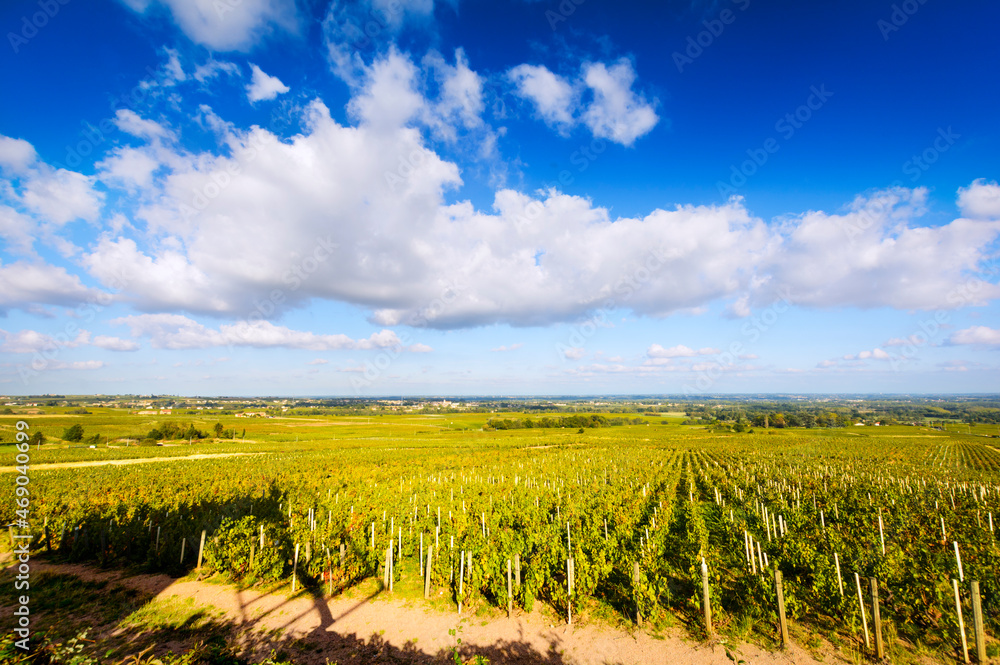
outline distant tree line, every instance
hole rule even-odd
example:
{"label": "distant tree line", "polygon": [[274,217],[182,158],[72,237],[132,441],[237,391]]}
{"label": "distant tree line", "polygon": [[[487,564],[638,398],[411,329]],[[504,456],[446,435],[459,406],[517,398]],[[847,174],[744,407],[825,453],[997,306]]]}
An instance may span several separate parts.
{"label": "distant tree line", "polygon": [[641,418],[608,417],[597,414],[590,415],[575,415],[555,418],[549,417],[544,417],[534,420],[529,418],[523,419],[508,419],[492,418],[487,421],[484,429],[502,430],[542,428],[595,428],[636,424],[645,424],[645,420]]}

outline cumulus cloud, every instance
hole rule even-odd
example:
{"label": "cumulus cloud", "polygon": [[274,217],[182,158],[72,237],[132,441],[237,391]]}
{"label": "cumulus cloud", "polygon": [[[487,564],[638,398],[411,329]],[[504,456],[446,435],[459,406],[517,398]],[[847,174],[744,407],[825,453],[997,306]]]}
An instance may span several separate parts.
{"label": "cumulus cloud", "polygon": [[636,139],[651,131],[659,119],[652,106],[631,89],[636,77],[630,62],[624,59],[609,67],[602,63],[587,63],[583,69],[583,80],[593,93],[593,101],[584,112],[582,118],[595,137],[608,139],[626,146],[632,145]]}
{"label": "cumulus cloud", "polygon": [[[577,319],[608,305],[655,317],[695,310],[720,299],[732,300],[735,315],[747,315],[782,298],[794,306],[929,309],[987,302],[1000,295],[997,285],[983,284],[974,301],[954,302],[954,292],[987,257],[985,249],[1000,233],[1000,224],[960,219],[938,227],[920,225],[926,193],[922,190],[892,189],[857,198],[840,212],[811,211],[770,225],[750,213],[738,197],[723,204],[656,209],[643,216],[615,218],[588,199],[551,190],[530,193],[498,189],[490,210],[480,210],[467,201],[447,202],[446,194],[462,183],[457,165],[441,158],[407,122],[421,113],[426,101],[415,88],[416,69],[405,56],[391,52],[374,66],[351,104],[359,125],[341,126],[319,100],[305,109],[303,131],[286,141],[265,129],[221,128],[228,153],[178,156],[161,178],[163,191],[138,210],[153,234],[142,246],[125,234],[106,234],[80,260],[89,272],[107,285],[117,273],[131,275],[123,299],[146,311],[170,310],[246,316],[261,295],[280,288],[285,308],[316,299],[349,302],[369,309],[375,324],[453,328],[502,322],[517,325],[540,325]],[[214,183],[219,173],[238,173],[221,188]],[[192,192],[213,191],[200,204]],[[302,274],[302,262],[315,260],[315,267]]]}
{"label": "cumulus cloud", "polygon": [[[988,249],[1000,234],[1000,221],[961,218],[935,227],[922,223],[927,192],[902,188],[867,193],[834,212],[814,210],[769,223],[753,215],[739,197],[717,205],[672,205],[629,217],[615,216],[592,200],[551,189],[528,193],[500,187],[487,209],[452,195],[463,183],[458,166],[433,150],[418,126],[437,105],[452,127],[477,122],[479,80],[458,51],[454,63],[426,64],[440,75],[436,100],[423,96],[420,71],[408,57],[391,48],[367,68],[348,105],[356,124],[341,124],[318,99],[302,109],[299,132],[288,138],[256,126],[243,130],[212,114],[221,149],[198,152],[175,151],[169,128],[133,113],[116,115],[120,127],[146,143],[127,151],[115,148],[100,165],[106,185],[127,189],[120,199],[135,206],[125,220],[111,221],[79,257],[78,264],[104,286],[122,291],[115,297],[142,312],[200,314],[240,319],[258,310],[257,302],[277,291],[274,314],[312,302],[344,302],[363,308],[378,326],[410,325],[449,329],[500,323],[528,326],[583,320],[599,309],[623,309],[653,317],[700,310],[715,301],[730,302],[730,315],[746,316],[781,299],[796,306],[931,309],[984,304],[1000,296],[999,286],[986,282],[970,298],[955,300],[955,291],[989,258]],[[87,177],[37,164],[37,158],[7,191],[7,209],[0,207],[0,231],[12,235],[21,217],[58,220],[95,218],[100,200]],[[45,277],[34,266],[22,277],[0,266],[0,279],[11,282],[0,293],[0,309],[13,303],[60,304],[91,293],[63,269],[48,268]],[[618,64],[604,67],[602,75],[625,82]],[[131,181],[125,178],[127,160],[136,165]],[[978,181],[966,189],[977,196],[984,191]]]}
{"label": "cumulus cloud", "polygon": [[401,348],[402,344],[394,331],[384,330],[372,334],[369,338],[355,340],[343,334],[320,334],[304,331],[297,331],[265,321],[251,323],[223,324],[218,329],[208,327],[183,315],[171,314],[146,314],[121,317],[110,321],[114,325],[124,325],[129,327],[133,337],[149,337],[153,347],[172,350],[209,348],[223,346],[247,346],[257,348],[283,348],[319,351],[342,350],[365,350],[385,348]]}
{"label": "cumulus cloud", "polygon": [[749,292],[751,306],[773,301],[784,291],[795,304],[808,306],[917,309],[954,308],[961,305],[981,305],[1000,296],[1000,286],[987,283],[970,298],[956,298],[956,292],[988,257],[984,249],[1000,235],[1000,223],[976,222],[961,218],[940,226],[920,226],[919,220],[926,210],[926,189],[893,188],[854,199],[845,211],[836,213],[812,211],[787,218],[774,234],[768,251],[758,264],[759,280]]}
{"label": "cumulus cloud", "polygon": [[153,175],[160,165],[159,161],[146,150],[129,147],[119,147],[114,149],[111,155],[97,164],[102,180],[112,179],[129,189],[149,189],[153,182]]}
{"label": "cumulus cloud", "polygon": [[322,24],[324,41],[331,70],[338,76],[350,84],[355,84],[367,65],[390,45],[405,27],[421,29],[430,27],[435,7],[435,0],[359,0],[355,2],[332,2]]}
{"label": "cumulus cloud", "polygon": [[122,352],[129,352],[138,350],[140,347],[139,343],[134,340],[127,340],[112,336],[98,335],[91,340],[91,345],[107,350]]}
{"label": "cumulus cloud", "polygon": [[668,348],[662,346],[654,343],[647,350],[647,356],[650,358],[663,358],[667,359],[672,358],[701,356],[718,354],[720,351],[714,348],[706,347],[696,350],[684,345],[678,345]]}
{"label": "cumulus cloud", "polygon": [[156,139],[166,139],[174,137],[172,132],[161,124],[151,120],[143,118],[130,109],[120,109],[115,113],[114,124],[118,129],[135,137],[149,140]]}
{"label": "cumulus cloud", "polygon": [[268,75],[264,72],[255,64],[251,63],[252,79],[246,88],[248,100],[253,104],[259,101],[275,99],[278,95],[286,93],[291,89],[275,76]]}
{"label": "cumulus cloud", "polygon": [[27,141],[0,135],[0,168],[15,174],[23,174],[33,165],[37,158],[36,152],[33,146]]}
{"label": "cumulus cloud", "polygon": [[75,348],[88,343],[91,335],[86,331],[76,331],[72,336],[65,333],[55,336],[27,329],[12,333],[0,329],[0,352],[8,353],[29,354],[66,348]]}
{"label": "cumulus cloud", "polygon": [[402,127],[424,110],[425,100],[418,88],[418,70],[409,57],[399,52],[393,47],[385,58],[378,60],[368,69],[365,83],[359,93],[353,97],[348,107],[354,117],[363,124],[371,126],[380,131],[391,131]]}
{"label": "cumulus cloud", "polygon": [[517,344],[506,345],[502,345],[498,347],[490,349],[493,352],[507,352],[516,350],[522,347],[524,345],[521,343],[515,343]]}
{"label": "cumulus cloud", "polygon": [[471,130],[484,124],[481,117],[484,107],[482,78],[470,68],[463,49],[456,49],[455,54],[455,64],[451,65],[435,52],[430,53],[424,60],[424,65],[431,73],[436,82],[439,92],[436,101],[430,108],[425,121],[437,135],[452,141],[456,138],[456,126]]}
{"label": "cumulus cloud", "polygon": [[996,220],[1000,219],[1000,186],[996,181],[988,182],[984,179],[977,179],[968,188],[960,188],[958,194],[958,206],[964,216],[970,218]]}
{"label": "cumulus cloud", "polygon": [[988,347],[1000,347],[1000,330],[987,327],[988,326],[975,326],[957,331],[950,336],[948,340],[949,344],[956,345],[974,345]]}
{"label": "cumulus cloud", "polygon": [[68,273],[65,268],[53,266],[43,262],[18,261],[13,263],[4,264],[0,263],[0,312],[13,308],[29,308],[44,304],[68,306],[72,307],[88,300],[96,300],[102,295],[100,291],[84,286],[79,277]]}
{"label": "cumulus cloud", "polygon": [[823,369],[837,367],[864,367],[868,360],[888,361],[894,359],[899,362],[900,357],[895,357],[881,348],[877,348],[870,350],[864,350],[854,354],[846,354],[838,358],[827,359],[818,363],[817,368]]}
{"label": "cumulus cloud", "polygon": [[104,197],[102,193],[94,189],[94,178],[63,169],[50,169],[46,168],[29,179],[25,186],[21,200],[26,208],[35,214],[44,223],[60,226],[77,219],[91,221],[96,220],[100,212]]}
{"label": "cumulus cloud", "polygon": [[[583,64],[578,78],[572,81],[552,72],[546,66],[522,64],[507,71],[507,78],[513,83],[515,95],[530,101],[540,119],[564,135],[577,124],[583,123],[594,136],[628,146],[653,129],[659,120],[652,104],[632,89],[636,76],[631,61],[622,59],[612,65],[587,62]],[[583,102],[584,91],[590,94],[590,101]]]}
{"label": "cumulus cloud", "polygon": [[122,0],[125,5],[141,14],[151,14],[151,8],[168,11],[173,20],[189,39],[217,51],[248,51],[268,35],[279,32],[294,33],[298,30],[299,19],[294,0],[246,0],[221,2],[217,0]]}
{"label": "cumulus cloud", "polygon": [[56,360],[52,361],[46,361],[43,369],[48,370],[58,370],[81,371],[97,370],[102,368],[107,364],[103,361],[92,360],[84,361],[73,361],[69,362]]}
{"label": "cumulus cloud", "polygon": [[508,71],[506,76],[515,85],[515,94],[532,102],[540,118],[549,125],[565,133],[575,125],[574,113],[578,95],[573,86],[564,78],[552,72],[543,65],[521,64]]}
{"label": "cumulus cloud", "polygon": [[205,83],[223,74],[233,77],[239,77],[241,73],[239,68],[235,63],[226,61],[220,61],[213,59],[209,59],[208,61],[196,67],[193,74],[193,78],[200,83]]}

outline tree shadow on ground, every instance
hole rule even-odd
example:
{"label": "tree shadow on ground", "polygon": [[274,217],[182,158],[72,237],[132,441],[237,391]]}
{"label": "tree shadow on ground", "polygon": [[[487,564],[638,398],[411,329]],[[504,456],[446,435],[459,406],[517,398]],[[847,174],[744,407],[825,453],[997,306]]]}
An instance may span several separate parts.
{"label": "tree shadow on ground", "polygon": [[[564,646],[556,634],[545,635],[546,647],[542,652],[521,633],[517,639],[499,639],[490,644],[460,644],[453,638],[451,648],[418,647],[420,640],[440,640],[440,634],[422,636],[402,644],[391,643],[379,633],[339,632],[336,624],[381,595],[378,590],[344,609],[342,600],[334,610],[318,586],[307,585],[302,593],[290,598],[265,594],[257,590],[233,590],[238,602],[237,616],[225,616],[211,607],[178,600],[166,607],[153,602],[171,598],[170,587],[178,581],[165,575],[122,576],[119,572],[104,571],[88,566],[39,563],[32,585],[33,642],[40,645],[43,634],[52,643],[65,642],[88,628],[87,652],[97,657],[101,663],[119,663],[143,653],[145,658],[195,652],[193,663],[260,663],[270,658],[306,665],[333,663],[384,663],[433,664],[475,661],[477,655],[495,663],[562,665],[569,662],[561,652]],[[0,591],[0,606],[13,607],[13,592]],[[2,612],[0,629],[8,631],[13,628],[10,612]],[[0,575],[0,589],[12,589],[10,569]],[[312,627],[304,630],[296,624],[305,618]],[[43,653],[37,662],[49,662]],[[394,621],[391,613],[386,616],[386,623]]]}

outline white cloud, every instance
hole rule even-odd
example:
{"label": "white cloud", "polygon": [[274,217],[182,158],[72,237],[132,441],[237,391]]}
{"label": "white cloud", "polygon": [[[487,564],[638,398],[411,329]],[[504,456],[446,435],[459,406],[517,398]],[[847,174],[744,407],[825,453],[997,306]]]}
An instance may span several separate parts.
{"label": "white cloud", "polygon": [[636,139],[651,131],[659,119],[652,105],[631,89],[636,77],[631,64],[626,58],[609,68],[603,63],[587,63],[583,69],[583,79],[594,95],[593,101],[583,113],[582,119],[596,137],[609,139],[626,146],[632,145]]}
{"label": "white cloud", "polygon": [[255,103],[259,101],[275,99],[280,94],[286,93],[291,89],[274,76],[271,76],[262,71],[256,64],[251,63],[252,75],[252,81],[246,88],[248,99],[251,103]]}
{"label": "white cloud", "polygon": [[958,205],[963,215],[970,218],[996,220],[1000,219],[1000,186],[996,181],[988,182],[984,179],[977,179],[967,188],[959,188]]}
{"label": "white cloud", "polygon": [[1000,346],[1000,330],[991,328],[984,326],[974,326],[961,330],[957,331],[950,336],[948,342],[953,345]]}
{"label": "white cloud", "polygon": [[104,367],[106,363],[102,361],[91,360],[87,361],[74,361],[70,362],[46,360],[43,370],[57,370],[86,371],[100,369]]}
{"label": "white cloud", "polygon": [[6,170],[18,175],[25,173],[34,163],[37,158],[36,150],[28,141],[8,137],[0,134],[0,169]]}
{"label": "white cloud", "polygon": [[873,360],[889,360],[894,357],[879,347],[872,350],[864,350],[856,354],[845,354],[840,358],[823,361],[817,366],[822,368],[836,366],[861,366],[865,364],[859,361],[875,359]]}
{"label": "white cloud", "polygon": [[111,336],[97,335],[91,341],[91,345],[111,351],[127,352],[139,350],[140,346],[135,340],[127,340]]}
{"label": "white cloud", "polygon": [[188,78],[180,62],[179,54],[177,50],[168,48],[166,51],[168,55],[168,60],[165,66],[167,81],[171,84],[184,81]]}
{"label": "white cloud", "polygon": [[509,345],[502,345],[498,347],[490,349],[493,352],[507,352],[517,350],[523,346],[522,342]]}
{"label": "white cloud", "polygon": [[74,306],[89,299],[97,299],[100,294],[97,290],[85,287],[77,276],[68,274],[65,269],[40,262],[20,261],[4,265],[0,263],[0,312],[10,308],[25,308],[42,304]]}
{"label": "white cloud", "polygon": [[429,53],[424,59],[424,65],[433,75],[436,80],[439,90],[436,103],[431,106],[424,121],[440,136],[453,141],[456,137],[455,127],[462,126],[467,129],[474,129],[484,124],[481,117],[484,107],[482,78],[470,69],[464,51],[456,48],[455,55],[455,65],[450,65],[436,52]]}
{"label": "white cloud", "polygon": [[[610,67],[603,63],[583,63],[578,81],[571,81],[552,72],[546,66],[522,64],[507,71],[507,77],[515,86],[514,94],[531,101],[539,117],[548,125],[565,135],[581,121],[595,137],[606,139],[629,147],[640,137],[652,130],[659,120],[653,105],[632,89],[636,76],[630,61],[622,58]],[[592,100],[582,105],[583,89],[590,90]]]}
{"label": "white cloud", "polygon": [[975,272],[988,257],[985,248],[1000,235],[1000,223],[958,219],[940,226],[922,226],[918,221],[925,211],[926,190],[895,188],[856,198],[845,212],[835,214],[812,211],[786,219],[773,236],[767,252],[756,261],[759,275],[749,301],[755,305],[776,301],[783,292],[793,304],[818,307],[891,307],[901,309],[950,309],[964,305],[981,305],[1000,296],[1000,286],[989,284],[965,298],[955,297],[971,272]]}
{"label": "white cloud", "polygon": [[193,76],[194,79],[200,83],[204,83],[213,79],[222,74],[229,76],[239,77],[241,74],[239,67],[235,63],[226,61],[219,61],[214,59],[210,59],[203,64],[196,67]]}
{"label": "white cloud", "polygon": [[362,76],[366,64],[384,52],[387,46],[395,43],[397,37],[404,27],[422,29],[431,28],[435,4],[434,0],[360,0],[349,2],[332,2],[322,24],[324,41],[331,70],[346,82],[354,86]]}
{"label": "white cloud", "polygon": [[317,334],[306,331],[297,331],[265,321],[250,323],[223,324],[217,329],[209,328],[185,316],[174,314],[146,314],[121,317],[110,321],[114,325],[127,325],[134,337],[149,337],[153,347],[173,350],[209,348],[223,346],[247,346],[257,348],[283,348],[319,351],[342,350],[365,350],[383,348],[402,348],[399,338],[392,330],[382,330],[365,339],[356,340],[342,334]]}
{"label": "white cloud", "polygon": [[532,102],[540,118],[550,126],[564,133],[575,125],[574,112],[577,102],[578,93],[566,79],[552,72],[543,65],[521,64],[508,71],[506,76],[515,84],[515,94]]}
{"label": "white cloud", "polygon": [[32,330],[25,329],[14,334],[0,329],[0,352],[6,353],[31,354],[46,351],[54,351],[65,348],[74,348],[89,343],[89,333],[85,331],[76,331],[70,334],[61,334],[54,336]]}
{"label": "white cloud", "polygon": [[329,361],[325,359],[318,358],[308,362],[309,365],[324,365],[329,363]]}
{"label": "white cloud", "polygon": [[35,234],[35,227],[34,222],[30,217],[26,216],[7,206],[0,205],[0,237],[5,241],[8,250],[12,250],[24,254],[31,252]]}
{"label": "white cloud", "polygon": [[94,178],[63,169],[54,170],[46,168],[31,177],[24,187],[22,199],[25,206],[39,217],[42,222],[59,226],[78,219],[90,221],[97,220],[105,195],[93,188]]}
{"label": "white cloud", "polygon": [[353,97],[349,105],[349,109],[354,117],[364,124],[372,127],[379,131],[391,131],[402,127],[424,110],[425,100],[418,88],[418,70],[406,55],[401,54],[393,47],[386,57],[375,62],[367,71],[364,85],[359,93]]}
{"label": "white cloud", "polygon": [[153,174],[160,166],[159,162],[144,149],[140,149],[124,146],[116,148],[110,156],[97,163],[102,180],[110,179],[119,182],[129,189],[149,189],[153,182]]}
{"label": "white cloud", "polygon": [[884,347],[918,346],[920,346],[927,343],[928,339],[926,335],[920,334],[913,334],[904,338],[891,338],[881,345]]}
{"label": "white cloud", "polygon": [[[423,98],[414,88],[415,68],[403,55],[390,54],[371,69],[371,79],[355,98],[354,107],[363,122],[357,127],[340,126],[318,100],[306,109],[302,131],[287,141],[260,127],[244,133],[220,126],[228,155],[181,154],[157,182],[164,189],[136,214],[147,223],[151,239],[142,247],[123,235],[101,237],[81,263],[106,285],[117,273],[131,276],[122,297],[145,311],[185,311],[249,315],[253,300],[279,288],[287,308],[315,299],[346,302],[369,308],[376,324],[455,328],[496,323],[535,325],[578,319],[607,304],[654,317],[695,310],[721,298],[736,302],[742,315],[785,298],[793,305],[820,307],[846,306],[927,309],[989,302],[1000,290],[989,283],[977,292],[977,302],[954,303],[953,293],[987,257],[985,248],[1000,234],[1000,223],[960,220],[938,227],[920,226],[924,191],[893,189],[855,200],[845,213],[810,212],[770,225],[751,215],[739,198],[722,205],[657,209],[642,217],[615,218],[589,200],[551,190],[530,195],[507,189],[497,190],[491,211],[478,210],[469,201],[445,202],[446,192],[462,183],[457,168],[427,147],[418,129],[402,126],[422,108]],[[303,260],[314,255],[323,258],[302,280],[291,276]],[[214,189],[212,198],[196,209],[193,193]],[[236,172],[223,188],[212,177]]]}
{"label": "white cloud", "polygon": [[585,348],[579,347],[569,347],[571,348],[566,348],[562,351],[564,358],[568,359],[577,360],[583,358],[586,352]]}
{"label": "white cloud", "polygon": [[[526,193],[499,188],[489,210],[447,196],[462,183],[458,167],[431,150],[419,129],[407,124],[420,118],[428,103],[418,88],[419,72],[408,58],[392,49],[372,66],[349,104],[359,125],[342,126],[318,100],[303,109],[300,132],[286,139],[258,126],[242,132],[220,118],[214,126],[224,147],[219,152],[172,152],[162,144],[169,131],[137,115],[119,114],[120,125],[148,142],[134,153],[115,151],[101,164],[108,178],[124,175],[126,154],[137,160],[129,217],[138,223],[113,219],[81,257],[78,264],[104,285],[122,291],[115,298],[145,312],[209,313],[244,318],[257,309],[253,303],[278,290],[283,310],[315,301],[345,302],[366,309],[376,324],[458,328],[499,323],[529,326],[584,319],[600,308],[656,317],[696,311],[722,299],[735,314],[746,315],[785,298],[793,306],[931,309],[983,304],[1000,297],[999,286],[985,282],[972,299],[955,301],[954,294],[989,257],[988,249],[1000,234],[1000,222],[959,219],[937,227],[921,224],[927,192],[898,188],[860,196],[841,212],[810,211],[769,224],[751,214],[738,197],[722,205],[679,205],[632,217],[617,217],[588,199],[551,190]],[[0,227],[8,231],[28,211],[59,221],[96,218],[100,200],[87,177],[42,164],[5,190],[13,193]],[[12,291],[0,292],[0,308],[72,300],[4,270],[0,274],[19,283]],[[60,268],[62,292],[87,296],[79,280]],[[449,81],[465,66],[459,53]],[[458,115],[477,106],[451,105]]]}
{"label": "white cloud", "polygon": [[647,356],[650,358],[662,358],[667,359],[672,358],[701,356],[718,354],[720,352],[718,349],[707,347],[696,350],[684,345],[677,345],[673,347],[667,348],[654,343],[647,350]]}
{"label": "white cloud", "polygon": [[138,138],[143,138],[148,140],[157,139],[168,139],[173,137],[172,132],[157,122],[143,118],[133,111],[129,109],[119,109],[115,115],[114,124],[122,131]]}
{"label": "white cloud", "polygon": [[126,5],[136,12],[146,13],[151,5],[167,9],[178,26],[191,40],[217,51],[248,51],[265,37],[278,31],[294,33],[298,30],[299,19],[294,0],[122,0]]}

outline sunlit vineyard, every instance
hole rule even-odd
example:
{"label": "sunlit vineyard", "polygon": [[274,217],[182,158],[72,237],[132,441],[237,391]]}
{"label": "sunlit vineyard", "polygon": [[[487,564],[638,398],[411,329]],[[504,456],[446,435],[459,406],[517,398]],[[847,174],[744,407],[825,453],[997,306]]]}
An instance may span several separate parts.
{"label": "sunlit vineyard", "polygon": [[[611,615],[616,622],[659,625],[676,619],[700,636],[702,562],[708,566],[715,629],[745,636],[774,637],[774,570],[782,571],[789,621],[861,646],[865,640],[855,576],[878,579],[885,631],[891,647],[918,642],[953,654],[959,629],[951,579],[960,579],[967,631],[971,620],[969,581],[979,581],[987,634],[1000,631],[1000,451],[994,438],[914,427],[760,430],[752,434],[723,434],[662,421],[590,430],[479,431],[485,417],[419,418],[299,421],[253,424],[252,440],[170,449],[168,454],[206,450],[263,453],[250,456],[32,472],[34,550],[54,549],[67,559],[182,574],[194,568],[202,530],[207,534],[204,566],[249,584],[292,579],[323,594],[337,594],[356,585],[387,580],[387,548],[392,547],[392,582],[417,584],[431,547],[430,585],[435,595],[464,606],[530,611],[541,608],[563,618]],[[5,521],[15,520],[13,488],[8,482],[0,491]],[[508,560],[518,565],[508,598]],[[567,583],[567,562],[574,560],[572,596]]]}

